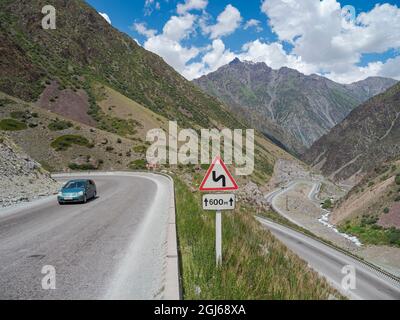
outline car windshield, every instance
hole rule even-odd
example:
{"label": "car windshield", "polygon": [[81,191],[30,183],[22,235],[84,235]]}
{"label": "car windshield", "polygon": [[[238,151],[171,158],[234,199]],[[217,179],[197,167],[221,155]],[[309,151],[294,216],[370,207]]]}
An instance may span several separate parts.
{"label": "car windshield", "polygon": [[68,182],[63,188],[63,189],[67,189],[84,188],[85,187],[85,183],[82,181],[71,181],[73,182]]}

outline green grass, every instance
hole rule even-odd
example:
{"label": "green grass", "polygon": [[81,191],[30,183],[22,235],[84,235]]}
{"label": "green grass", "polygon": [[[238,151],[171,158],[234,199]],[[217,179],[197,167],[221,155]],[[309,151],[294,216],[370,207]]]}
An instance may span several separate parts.
{"label": "green grass", "polygon": [[331,199],[326,199],[323,204],[322,207],[324,209],[329,209],[333,207],[333,205]]}
{"label": "green grass", "polygon": [[14,104],[15,102],[7,98],[1,98],[0,101],[0,107],[6,106],[6,105],[10,104]]}
{"label": "green grass", "polygon": [[54,167],[47,162],[45,161],[41,161],[40,163],[43,169],[49,172],[51,172],[55,171]]}
{"label": "green grass", "polygon": [[52,131],[59,131],[67,129],[72,127],[73,125],[71,122],[57,119],[53,121],[48,125],[48,128]]}
{"label": "green grass", "polygon": [[66,150],[74,144],[76,145],[89,147],[90,145],[89,141],[84,137],[77,135],[65,135],[59,137],[52,142],[51,145],[57,151],[64,151]]}
{"label": "green grass", "polygon": [[223,262],[221,267],[216,268],[215,261],[215,229],[214,224],[215,216],[214,212],[204,212],[200,206],[200,195],[192,193],[182,181],[175,179],[177,207],[177,226],[182,267],[183,293],[184,299],[326,299],[330,294],[339,295],[323,280],[302,261],[292,254],[278,241],[271,234],[260,227],[253,217],[253,212],[243,208],[233,213],[223,213]]}
{"label": "green grass", "polygon": [[362,220],[362,223],[351,223],[349,222],[342,225],[339,228],[340,231],[349,234],[357,236],[361,241],[362,243],[376,245],[387,245],[391,246],[400,247],[400,230],[395,228],[384,228],[376,224],[374,220]]}
{"label": "green grass", "polygon": [[4,119],[0,121],[0,130],[9,131],[18,131],[22,130],[27,129],[27,125],[24,123],[14,119]]}
{"label": "green grass", "polygon": [[146,154],[147,147],[143,145],[137,145],[133,147],[133,151],[136,153],[141,154]]}
{"label": "green grass", "polygon": [[131,119],[126,120],[108,116],[101,113],[100,112],[98,117],[99,121],[98,128],[109,132],[117,134],[121,136],[125,137],[129,135],[135,135],[137,132],[136,128],[138,127],[138,123]]}
{"label": "green grass", "polygon": [[72,170],[77,170],[84,171],[97,170],[97,169],[94,165],[90,164],[82,164],[80,165],[75,163],[71,163],[67,166]]}
{"label": "green grass", "polygon": [[16,119],[26,119],[28,117],[29,113],[30,112],[22,111],[14,111],[10,113],[11,118]]}
{"label": "green grass", "polygon": [[142,159],[132,161],[129,165],[129,168],[133,170],[141,170],[146,169],[146,160]]}

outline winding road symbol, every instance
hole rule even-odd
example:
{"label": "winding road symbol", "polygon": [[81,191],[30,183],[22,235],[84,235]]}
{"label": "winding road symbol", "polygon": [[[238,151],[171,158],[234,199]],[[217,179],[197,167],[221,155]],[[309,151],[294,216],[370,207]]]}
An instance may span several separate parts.
{"label": "winding road symbol", "polygon": [[228,191],[237,190],[238,186],[234,179],[230,173],[222,159],[220,157],[216,157],[212,163],[205,176],[200,186],[200,191]]}

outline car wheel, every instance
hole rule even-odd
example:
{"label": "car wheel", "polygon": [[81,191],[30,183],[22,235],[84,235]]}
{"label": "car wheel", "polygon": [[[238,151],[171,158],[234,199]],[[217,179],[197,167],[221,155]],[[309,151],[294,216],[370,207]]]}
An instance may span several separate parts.
{"label": "car wheel", "polygon": [[60,201],[58,201],[59,205],[63,205],[64,203]]}
{"label": "car wheel", "polygon": [[84,204],[87,203],[87,198],[86,193],[83,198],[83,202]]}
{"label": "car wheel", "polygon": [[97,194],[96,190],[93,195],[93,199],[96,199],[97,195]]}

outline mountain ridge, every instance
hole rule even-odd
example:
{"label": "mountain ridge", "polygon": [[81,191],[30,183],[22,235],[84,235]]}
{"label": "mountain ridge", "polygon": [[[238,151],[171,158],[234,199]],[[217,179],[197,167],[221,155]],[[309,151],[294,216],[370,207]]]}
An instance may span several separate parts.
{"label": "mountain ridge", "polygon": [[[397,82],[393,79],[374,77],[349,85],[343,85],[321,76],[314,74],[307,76],[294,69],[285,67],[275,70],[262,62],[257,63],[245,61],[243,62],[236,58],[228,64],[209,74],[192,81],[205,91],[228,105],[233,112],[245,119],[252,125],[268,136],[272,136],[296,154],[302,154],[311,144],[346,117],[352,109],[366,100],[372,95],[379,93]],[[276,130],[278,126],[282,130]],[[285,135],[281,134],[283,129]]]}
{"label": "mountain ridge", "polygon": [[[79,0],[67,1],[53,0],[52,5],[57,8],[57,30],[43,30],[40,23],[42,18],[41,8],[48,3],[41,0],[30,1],[22,0],[17,2],[5,0],[0,3],[0,35],[3,46],[0,60],[3,74],[0,80],[0,91],[31,102],[36,100],[50,82],[57,81],[61,87],[78,89],[85,86],[84,91],[90,91],[90,83],[94,80],[102,82],[157,113],[169,119],[178,121],[182,126],[195,127],[213,127],[221,125],[236,127],[244,126],[226,111],[225,106],[207,95],[180,75],[160,57],[142,48],[130,37],[111,26],[86,2]],[[92,103],[92,117],[100,110]]]}
{"label": "mountain ridge", "polygon": [[320,170],[326,175],[336,180],[347,180],[351,178],[356,182],[360,180],[366,173],[383,162],[400,155],[400,147],[398,142],[400,141],[400,83],[398,83],[386,91],[372,98],[352,111],[345,119],[345,120],[336,126],[327,134],[323,136],[313,144],[311,148],[302,156],[302,160]]}

